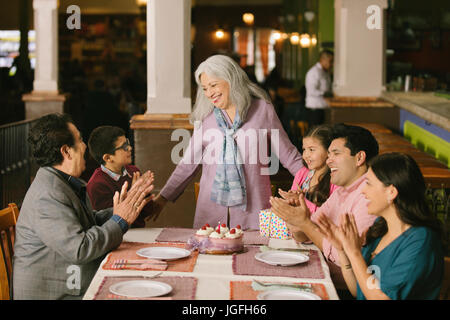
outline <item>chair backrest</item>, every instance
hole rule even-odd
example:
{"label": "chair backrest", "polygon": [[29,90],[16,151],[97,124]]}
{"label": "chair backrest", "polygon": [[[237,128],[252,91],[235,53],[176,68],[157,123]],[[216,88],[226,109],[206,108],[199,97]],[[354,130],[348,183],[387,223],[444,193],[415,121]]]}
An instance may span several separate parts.
{"label": "chair backrest", "polygon": [[302,138],[303,137],[304,137],[308,130],[309,126],[308,122],[304,121],[297,121],[297,126],[300,132]]}
{"label": "chair backrest", "polygon": [[0,300],[10,300],[9,287],[10,289],[8,274],[6,268],[6,261],[2,252],[0,252]]}
{"label": "chair backrest", "polygon": [[445,267],[444,278],[443,283],[441,288],[440,297],[441,300],[450,300],[450,257],[445,257]]}
{"label": "chair backrest", "polygon": [[1,248],[0,261],[0,300],[10,300],[10,289],[12,278],[13,265],[12,261],[14,254],[13,248],[15,239],[15,227],[19,214],[18,206],[13,203],[8,205],[8,208],[0,210],[0,244]]}

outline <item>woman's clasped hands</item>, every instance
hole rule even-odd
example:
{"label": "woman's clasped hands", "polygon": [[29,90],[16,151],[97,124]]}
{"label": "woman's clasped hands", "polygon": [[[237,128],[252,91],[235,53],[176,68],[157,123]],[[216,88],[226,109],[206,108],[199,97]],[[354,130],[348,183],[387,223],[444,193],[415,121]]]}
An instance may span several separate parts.
{"label": "woman's clasped hands", "polygon": [[360,237],[358,231],[354,216],[347,213],[340,215],[340,223],[337,227],[324,213],[320,213],[317,221],[317,225],[322,235],[328,239],[332,246],[341,251],[345,251],[347,255],[351,253],[360,252],[361,248],[364,243],[363,237]]}

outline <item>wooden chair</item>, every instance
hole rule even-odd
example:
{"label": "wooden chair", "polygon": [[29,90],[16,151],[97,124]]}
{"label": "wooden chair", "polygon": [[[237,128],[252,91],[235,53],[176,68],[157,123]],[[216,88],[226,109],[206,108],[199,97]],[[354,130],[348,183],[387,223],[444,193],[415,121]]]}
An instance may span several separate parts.
{"label": "wooden chair", "polygon": [[12,283],[12,276],[13,266],[12,261],[14,253],[13,249],[15,237],[15,226],[19,215],[19,211],[17,205],[12,203],[8,205],[8,207],[0,211],[0,243],[1,247],[0,262],[0,300],[10,300],[10,287]]}
{"label": "wooden chair", "polygon": [[2,252],[0,252],[0,300],[10,300],[9,286],[9,282],[8,275],[6,268],[6,261]]}
{"label": "wooden chair", "polygon": [[306,132],[308,131],[309,126],[308,122],[304,121],[297,121],[297,127],[299,130],[302,138],[303,137],[304,137]]}
{"label": "wooden chair", "polygon": [[444,279],[441,290],[440,295],[440,300],[450,300],[450,257],[445,257],[445,264]]}
{"label": "wooden chair", "polygon": [[308,122],[304,121],[298,121],[290,120],[290,133],[294,140],[294,145],[295,145],[304,137],[307,132],[309,127]]}

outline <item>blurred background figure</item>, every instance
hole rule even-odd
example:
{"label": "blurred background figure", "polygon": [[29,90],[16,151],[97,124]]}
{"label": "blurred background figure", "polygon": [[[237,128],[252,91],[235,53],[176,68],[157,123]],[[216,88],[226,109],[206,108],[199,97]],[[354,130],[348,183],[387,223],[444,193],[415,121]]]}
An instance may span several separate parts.
{"label": "blurred background figure", "polygon": [[328,105],[324,98],[331,95],[331,78],[330,73],[333,66],[333,53],[328,50],[323,50],[319,56],[319,61],[307,72],[305,81],[306,91],[306,103],[308,122],[310,127],[324,123],[325,114],[324,109],[328,107]]}

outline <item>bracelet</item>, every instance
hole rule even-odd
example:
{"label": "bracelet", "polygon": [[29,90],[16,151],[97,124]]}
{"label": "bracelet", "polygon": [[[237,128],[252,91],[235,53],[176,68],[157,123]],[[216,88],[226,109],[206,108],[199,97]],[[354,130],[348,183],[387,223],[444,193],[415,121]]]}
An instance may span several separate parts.
{"label": "bracelet", "polygon": [[352,268],[351,264],[348,264],[344,266],[346,267],[344,268],[348,269],[352,269]]}

